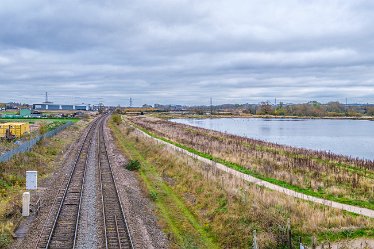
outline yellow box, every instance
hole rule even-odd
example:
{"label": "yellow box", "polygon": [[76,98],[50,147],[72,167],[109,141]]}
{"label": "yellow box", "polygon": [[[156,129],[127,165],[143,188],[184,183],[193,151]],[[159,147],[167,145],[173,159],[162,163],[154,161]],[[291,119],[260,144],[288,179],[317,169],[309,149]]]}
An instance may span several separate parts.
{"label": "yellow box", "polygon": [[29,123],[19,123],[13,122],[15,123],[0,123],[0,137],[5,137],[6,133],[6,130],[9,129],[12,135],[14,135],[19,138],[20,137],[26,133],[28,133],[30,132],[30,128]]}

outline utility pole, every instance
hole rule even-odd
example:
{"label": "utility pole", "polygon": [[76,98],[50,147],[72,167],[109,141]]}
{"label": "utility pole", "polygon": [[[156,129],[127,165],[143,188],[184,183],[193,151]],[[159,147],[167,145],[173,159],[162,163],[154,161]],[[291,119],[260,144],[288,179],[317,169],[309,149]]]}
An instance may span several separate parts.
{"label": "utility pole", "polygon": [[210,113],[212,116],[213,110],[212,97],[210,97]]}
{"label": "utility pole", "polygon": [[348,102],[346,97],[345,99],[345,108],[346,116],[348,113]]}
{"label": "utility pole", "polygon": [[45,92],[45,102],[43,103],[48,104],[50,104],[53,103],[48,100],[48,92]]}

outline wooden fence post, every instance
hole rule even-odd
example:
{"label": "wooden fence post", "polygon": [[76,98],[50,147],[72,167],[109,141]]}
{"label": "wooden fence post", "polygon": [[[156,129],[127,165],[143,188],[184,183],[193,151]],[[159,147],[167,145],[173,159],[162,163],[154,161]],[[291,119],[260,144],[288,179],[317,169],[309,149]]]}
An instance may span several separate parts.
{"label": "wooden fence post", "polygon": [[291,223],[289,218],[288,217],[287,224],[287,231],[288,241],[288,245],[289,249],[292,249],[292,238],[291,227]]}
{"label": "wooden fence post", "polygon": [[312,249],[316,249],[316,245],[315,236],[313,236],[312,239]]}

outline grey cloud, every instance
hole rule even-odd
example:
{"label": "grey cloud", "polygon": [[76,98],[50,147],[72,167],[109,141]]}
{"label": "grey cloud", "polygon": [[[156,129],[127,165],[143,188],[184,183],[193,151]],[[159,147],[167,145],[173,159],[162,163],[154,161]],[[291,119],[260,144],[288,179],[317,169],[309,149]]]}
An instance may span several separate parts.
{"label": "grey cloud", "polygon": [[127,104],[130,97],[134,98],[135,104],[158,103],[207,104],[211,95],[216,103],[233,102],[256,102],[276,97],[295,102],[314,100],[325,101],[348,98],[358,102],[371,102],[374,96],[373,83],[374,52],[372,47],[374,18],[372,14],[374,4],[367,0],[349,1],[328,0],[322,1],[287,0],[283,1],[265,0],[199,1],[195,0],[127,1],[112,0],[98,1],[83,1],[3,0],[0,6],[0,101],[14,100],[19,101],[37,102],[43,100],[43,91],[49,91],[54,101],[85,102],[95,103],[102,101],[108,104]]}

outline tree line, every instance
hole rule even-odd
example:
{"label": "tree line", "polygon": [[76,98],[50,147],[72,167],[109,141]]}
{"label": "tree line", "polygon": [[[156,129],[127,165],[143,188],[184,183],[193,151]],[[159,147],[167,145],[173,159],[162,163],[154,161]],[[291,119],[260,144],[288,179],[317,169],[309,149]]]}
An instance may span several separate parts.
{"label": "tree line", "polygon": [[320,103],[316,101],[311,101],[311,102],[299,104],[285,104],[281,102],[275,106],[269,102],[261,102],[259,105],[251,106],[243,111],[243,112],[252,114],[261,115],[293,116],[300,116],[323,117],[327,116],[331,117],[350,116],[350,117],[369,116],[374,116],[374,105],[349,105],[343,104],[339,102],[329,102],[325,104]]}

